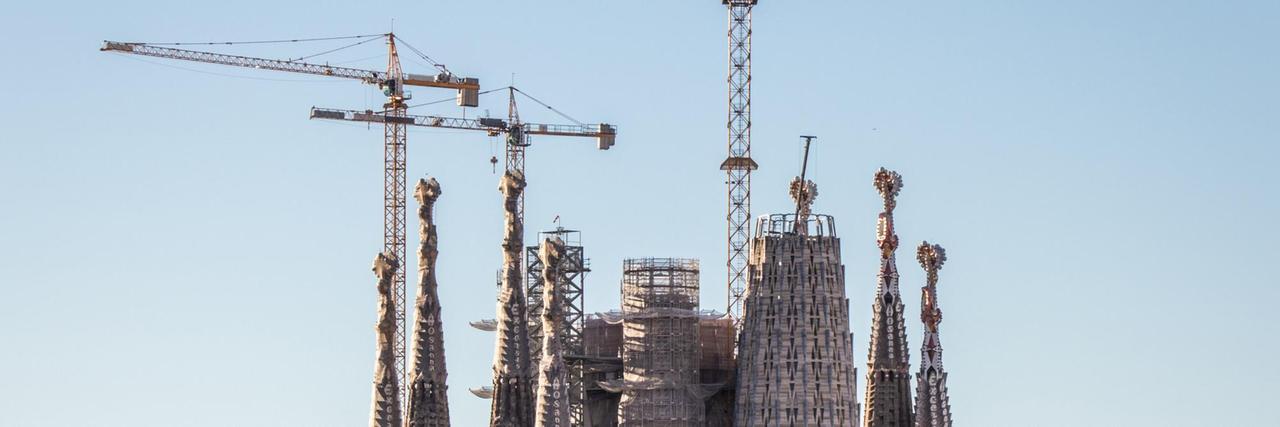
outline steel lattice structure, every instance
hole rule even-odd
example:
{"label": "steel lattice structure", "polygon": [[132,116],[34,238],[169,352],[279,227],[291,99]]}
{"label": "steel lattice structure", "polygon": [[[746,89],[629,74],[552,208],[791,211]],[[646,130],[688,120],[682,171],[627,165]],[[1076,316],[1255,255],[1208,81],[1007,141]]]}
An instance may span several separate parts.
{"label": "steel lattice structure", "polygon": [[[384,126],[384,252],[391,254],[400,262],[404,263],[406,252],[406,157],[407,130],[403,120],[386,120]],[[387,76],[390,82],[388,101],[384,106],[387,116],[399,118],[407,115],[407,106],[404,102],[403,81],[404,77],[399,61],[394,38],[388,38],[389,49]],[[407,376],[406,326],[406,312],[402,309],[395,312],[396,326],[394,348],[397,367],[402,376]],[[406,276],[403,268],[396,270],[393,286],[396,307],[406,307]],[[407,381],[400,381],[401,402],[405,401]]]}
{"label": "steel lattice structure", "polygon": [[757,164],[751,159],[751,120],[750,116],[752,8],[758,0],[721,0],[728,8],[729,73],[727,79],[729,92],[728,101],[728,156],[721,166],[727,175],[727,260],[728,312],[736,321],[740,322],[743,298],[747,290],[748,245],[751,237],[750,226],[751,171],[757,168]]}
{"label": "steel lattice structure", "polygon": [[[581,233],[576,230],[567,230],[560,227],[553,231],[543,232],[539,235],[545,239],[559,239],[564,245],[557,276],[560,283],[555,284],[562,298],[564,319],[560,336],[562,347],[567,358],[569,386],[569,409],[571,420],[576,424],[584,421],[585,387],[583,383],[583,368],[578,357],[584,353],[583,333],[585,326],[584,299],[586,273],[590,272],[589,262],[585,256],[584,248],[581,244]],[[545,267],[541,259],[539,246],[528,246],[526,250],[526,293],[528,312],[527,319],[531,365],[536,367],[541,361],[542,344],[544,333],[541,322],[545,285],[543,274]]]}

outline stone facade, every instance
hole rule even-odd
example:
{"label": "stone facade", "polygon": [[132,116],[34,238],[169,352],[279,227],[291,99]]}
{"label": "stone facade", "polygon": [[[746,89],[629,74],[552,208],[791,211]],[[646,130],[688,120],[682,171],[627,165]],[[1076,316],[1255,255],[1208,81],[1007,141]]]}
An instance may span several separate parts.
{"label": "stone facade", "polygon": [[[833,219],[824,215],[808,215],[808,209],[798,209],[803,213],[798,221],[796,215],[775,215],[761,219],[751,248],[750,285],[744,308],[739,345],[735,425],[741,427],[770,426],[851,426],[857,424],[856,379],[848,305],[844,289],[844,271]],[[812,200],[813,191],[801,199]]]}

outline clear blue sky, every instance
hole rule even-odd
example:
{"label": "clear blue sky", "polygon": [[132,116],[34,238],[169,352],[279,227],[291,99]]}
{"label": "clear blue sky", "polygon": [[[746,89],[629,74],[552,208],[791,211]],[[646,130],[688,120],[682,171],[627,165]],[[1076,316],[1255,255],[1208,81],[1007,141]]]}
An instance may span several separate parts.
{"label": "clear blue sky", "polygon": [[[621,2],[489,0],[457,2],[15,2],[0,15],[0,86],[0,426],[353,426],[367,420],[374,348],[375,282],[369,267],[381,241],[381,129],[306,120],[310,106],[364,108],[379,102],[372,89],[353,82],[131,58],[97,52],[100,40],[223,41],[379,33],[390,28],[460,74],[478,76],[488,88],[516,85],[585,121],[607,121],[621,128],[617,147],[601,153],[587,140],[536,138],[529,156],[529,230],[547,229],[554,215],[583,232],[594,269],[588,280],[588,311],[615,308],[623,257],[678,256],[703,259],[703,307],[723,309],[723,204],[725,13],[717,0]],[[819,134],[810,173],[820,186],[817,210],[838,216],[859,361],[865,356],[876,267],[874,170],[882,165],[900,171],[906,180],[898,211],[901,267],[913,352],[919,351],[918,288],[924,279],[910,249],[923,238],[946,246],[950,260],[942,272],[943,333],[955,418],[961,426],[1269,426],[1280,377],[1270,358],[1280,351],[1275,267],[1280,236],[1280,147],[1280,3],[1272,1],[874,2],[765,0],[755,11],[755,214],[787,210],[786,182],[798,170],[798,134]],[[415,130],[410,136],[410,174],[439,178],[440,274],[454,425],[482,426],[488,405],[465,390],[488,382],[492,336],[466,327],[466,321],[492,317],[501,232],[500,196],[487,159],[501,147],[482,134]],[[337,45],[256,46],[233,52],[276,57],[301,56]],[[379,68],[379,45],[328,56],[361,67]],[[490,94],[468,115],[505,114],[505,98]],[[564,121],[525,102],[526,119]],[[417,100],[444,98],[449,93],[419,88]],[[436,106],[422,113],[461,114],[457,107]],[[406,59],[409,72],[427,68]]]}

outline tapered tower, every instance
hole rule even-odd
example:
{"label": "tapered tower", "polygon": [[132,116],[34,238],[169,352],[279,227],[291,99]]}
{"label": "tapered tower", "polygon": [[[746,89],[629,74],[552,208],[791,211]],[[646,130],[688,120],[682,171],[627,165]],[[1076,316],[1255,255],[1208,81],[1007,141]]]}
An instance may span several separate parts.
{"label": "tapered tower", "polygon": [[938,271],[946,260],[945,250],[941,246],[925,241],[918,247],[917,256],[919,262],[926,272],[926,285],[922,288],[921,311],[921,319],[924,326],[921,367],[917,377],[916,406],[916,427],[951,427],[952,423],[946,382],[947,374],[943,367],[942,358],[942,348],[940,343],[938,327],[942,319],[942,312],[938,304],[937,291]]}
{"label": "tapered tower", "polygon": [[533,424],[532,384],[528,350],[528,335],[526,327],[526,299],[524,295],[520,256],[523,245],[523,225],[520,215],[520,202],[525,183],[523,176],[519,171],[508,171],[502,178],[499,189],[503,193],[506,226],[503,246],[504,263],[497,306],[495,355],[493,365],[493,390],[490,423],[490,427],[527,427]]}
{"label": "tapered tower", "polygon": [[898,272],[896,268],[895,253],[899,242],[894,229],[893,213],[902,183],[901,177],[898,173],[881,168],[875,175],[874,183],[883,200],[885,210],[879,215],[877,236],[881,257],[876,298],[873,304],[873,314],[865,399],[865,427],[903,427],[914,426],[909,366],[909,359],[903,311],[904,307],[900,297]]}
{"label": "tapered tower", "polygon": [[378,280],[377,287],[379,299],[378,321],[376,325],[377,339],[377,346],[370,419],[369,427],[401,427],[402,421],[399,393],[400,388],[395,349],[395,341],[397,325],[396,312],[400,309],[396,304],[394,285],[400,263],[391,252],[377,254],[372,268]]}
{"label": "tapered tower", "polygon": [[817,193],[813,182],[797,179],[792,186],[792,195],[797,203],[797,214],[770,215],[759,219],[751,248],[750,277],[739,342],[736,401],[734,426],[743,427],[786,426],[852,426],[857,424],[856,377],[849,324],[848,300],[845,296],[844,273],[833,217],[810,213],[810,205]]}
{"label": "tapered tower", "polygon": [[543,335],[542,355],[539,361],[535,422],[536,427],[571,427],[569,400],[569,372],[564,356],[563,324],[565,320],[565,302],[560,287],[553,284],[561,283],[561,260],[565,250],[563,242],[557,238],[543,240],[541,247],[541,259],[543,266],[543,283],[549,283],[554,285],[543,287],[542,329]]}
{"label": "tapered tower", "polygon": [[420,245],[418,251],[418,290],[415,305],[415,327],[412,339],[412,365],[409,376],[406,418],[408,427],[449,427],[450,421],[447,394],[447,371],[445,361],[441,311],[436,274],[436,262],[438,254],[438,238],[433,216],[434,204],[442,193],[439,183],[432,177],[430,180],[419,180],[415,189],[415,198],[419,204],[418,213],[420,237]]}

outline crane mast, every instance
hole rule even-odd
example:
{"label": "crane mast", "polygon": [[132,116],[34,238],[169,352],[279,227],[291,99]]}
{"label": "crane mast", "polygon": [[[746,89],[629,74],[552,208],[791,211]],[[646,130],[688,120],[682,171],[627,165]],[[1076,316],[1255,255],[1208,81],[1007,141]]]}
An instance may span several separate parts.
{"label": "crane mast", "polygon": [[741,321],[742,311],[748,283],[747,271],[748,257],[748,246],[751,236],[750,224],[751,216],[751,172],[759,167],[751,157],[751,56],[752,10],[758,0],[721,0],[728,10],[728,45],[729,67],[727,80],[728,86],[728,155],[720,168],[727,173],[727,279],[728,297],[727,312],[734,320],[736,327]]}
{"label": "crane mast", "polygon": [[[525,174],[525,151],[529,144],[524,129],[520,124],[519,112],[515,99],[515,86],[508,86],[509,100],[508,119],[510,126],[507,135],[506,153],[504,165],[507,172],[520,171],[520,176],[528,178]],[[521,191],[517,206],[517,216],[522,224],[524,224],[525,214],[525,192]]]}
{"label": "crane mast", "polygon": [[[402,265],[406,262],[406,184],[407,180],[406,165],[406,127],[402,120],[386,120],[384,124],[384,207],[383,215],[384,252],[393,254]],[[405,402],[408,384],[406,318],[406,268],[395,269],[393,281],[396,327],[394,346],[395,362],[402,379],[399,383],[400,402]],[[389,116],[399,118],[407,113],[403,83],[404,78],[396,48],[394,37],[388,37],[388,49],[387,79],[380,85],[388,99],[383,107]]]}

